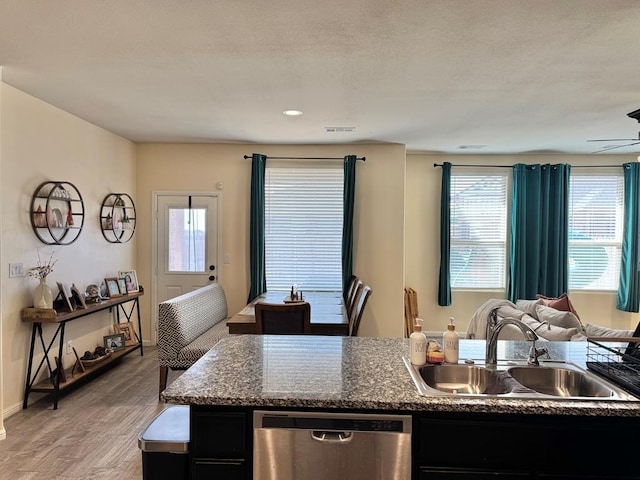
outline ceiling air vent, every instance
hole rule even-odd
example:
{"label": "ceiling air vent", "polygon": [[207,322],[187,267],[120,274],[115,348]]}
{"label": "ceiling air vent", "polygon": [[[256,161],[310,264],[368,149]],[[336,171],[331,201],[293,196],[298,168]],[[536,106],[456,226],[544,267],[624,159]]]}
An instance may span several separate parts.
{"label": "ceiling air vent", "polygon": [[357,127],[351,126],[334,126],[332,127],[325,127],[326,134],[327,133],[348,133],[355,132],[356,128]]}

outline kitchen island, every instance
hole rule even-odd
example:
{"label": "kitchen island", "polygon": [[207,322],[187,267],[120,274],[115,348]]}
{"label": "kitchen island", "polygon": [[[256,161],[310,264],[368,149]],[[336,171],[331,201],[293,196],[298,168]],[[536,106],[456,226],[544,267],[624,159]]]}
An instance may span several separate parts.
{"label": "kitchen island", "polygon": [[[227,478],[252,479],[253,439],[253,411],[266,410],[409,414],[413,417],[412,479],[454,479],[491,477],[564,479],[575,478],[623,479],[640,478],[634,457],[640,423],[640,402],[623,402],[462,397],[425,397],[419,395],[402,360],[408,353],[408,339],[306,336],[267,336],[242,335],[225,338],[165,390],[161,396],[167,403],[191,405],[191,450],[193,479],[220,472]],[[545,342],[551,357],[585,365],[586,342]],[[530,343],[499,341],[499,359],[525,359]],[[460,358],[484,359],[484,340],[460,340]]]}

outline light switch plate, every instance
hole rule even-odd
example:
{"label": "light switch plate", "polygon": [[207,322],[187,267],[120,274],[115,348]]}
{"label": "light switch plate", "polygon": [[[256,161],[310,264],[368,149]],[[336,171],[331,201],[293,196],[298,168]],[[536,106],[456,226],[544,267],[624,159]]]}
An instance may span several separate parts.
{"label": "light switch plate", "polygon": [[23,263],[19,262],[21,263],[10,263],[9,266],[9,278],[11,278],[20,277],[24,275]]}

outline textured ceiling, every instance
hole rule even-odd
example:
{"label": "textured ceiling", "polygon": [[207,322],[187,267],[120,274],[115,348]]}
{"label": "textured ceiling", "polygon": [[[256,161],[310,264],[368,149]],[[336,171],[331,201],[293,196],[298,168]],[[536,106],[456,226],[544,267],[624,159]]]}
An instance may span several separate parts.
{"label": "textured ceiling", "polygon": [[[587,153],[624,142],[587,143],[592,138],[637,138],[640,125],[625,114],[640,108],[640,0],[273,0],[129,0],[87,1],[0,0],[0,63],[4,82],[110,131],[137,142],[178,142],[223,143],[240,142],[305,144],[390,142],[406,144],[409,152],[474,153],[514,153],[537,152]],[[357,127],[353,133],[325,133],[329,126]],[[289,107],[304,111],[301,117],[285,117],[281,112]],[[625,154],[640,152],[638,145],[610,151]],[[485,146],[480,149],[460,149],[462,145]]]}

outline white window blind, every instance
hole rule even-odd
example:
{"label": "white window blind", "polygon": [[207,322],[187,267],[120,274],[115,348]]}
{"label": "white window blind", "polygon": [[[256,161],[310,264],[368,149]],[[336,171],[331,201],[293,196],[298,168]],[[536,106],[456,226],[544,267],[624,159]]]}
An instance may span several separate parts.
{"label": "white window blind", "polygon": [[343,212],[343,162],[324,162],[320,164],[292,164],[288,162],[278,163],[270,160],[265,171],[265,210],[266,218],[265,231],[266,267],[267,287],[269,291],[279,290],[288,291],[294,283],[303,291],[342,291],[342,263],[341,259]]}
{"label": "white window blind", "polygon": [[623,194],[624,186],[622,172],[617,173],[592,175],[572,172],[570,180],[569,247],[569,289],[574,290],[580,289],[589,290],[618,290],[621,257],[623,220]]}
{"label": "white window blind", "polygon": [[507,236],[507,187],[508,171],[500,172],[484,174],[454,173],[451,178],[451,221],[450,236],[451,242],[450,267],[452,288],[505,288],[505,275]]}

